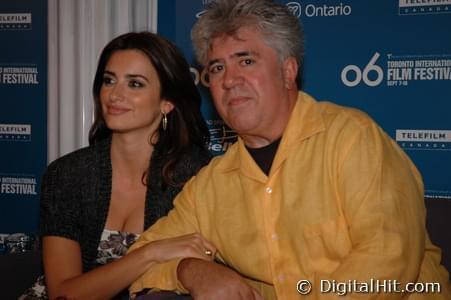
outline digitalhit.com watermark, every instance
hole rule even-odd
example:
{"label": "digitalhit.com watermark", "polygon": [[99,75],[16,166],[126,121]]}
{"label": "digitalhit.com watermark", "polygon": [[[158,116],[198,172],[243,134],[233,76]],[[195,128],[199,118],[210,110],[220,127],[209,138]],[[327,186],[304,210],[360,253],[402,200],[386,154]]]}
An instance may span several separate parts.
{"label": "digitalhit.com watermark", "polygon": [[379,293],[441,293],[441,284],[436,282],[432,283],[421,283],[423,282],[401,284],[398,280],[388,280],[370,279],[369,283],[356,280],[339,281],[333,280],[320,280],[318,287],[313,287],[310,281],[306,280],[299,280],[297,283],[297,291],[302,295],[310,294],[314,288],[319,288],[320,293],[333,293],[342,296],[352,293],[360,293],[364,294]]}

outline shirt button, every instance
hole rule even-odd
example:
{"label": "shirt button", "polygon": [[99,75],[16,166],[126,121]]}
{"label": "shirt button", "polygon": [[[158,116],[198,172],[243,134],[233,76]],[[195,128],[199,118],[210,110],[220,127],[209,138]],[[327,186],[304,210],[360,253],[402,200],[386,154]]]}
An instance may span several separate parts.
{"label": "shirt button", "polygon": [[275,233],[274,232],[271,236],[271,238],[273,241],[278,240],[278,235]]}
{"label": "shirt button", "polygon": [[272,192],[272,188],[270,187],[266,187],[265,191],[267,192],[265,193],[271,194]]}

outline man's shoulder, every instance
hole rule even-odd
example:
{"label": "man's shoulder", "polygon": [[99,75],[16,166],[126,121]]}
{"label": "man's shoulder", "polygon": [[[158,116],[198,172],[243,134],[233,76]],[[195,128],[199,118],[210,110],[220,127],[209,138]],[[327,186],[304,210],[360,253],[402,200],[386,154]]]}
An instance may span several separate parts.
{"label": "man's shoulder", "polygon": [[300,102],[297,107],[297,115],[304,120],[300,122],[314,123],[316,124],[323,123],[326,129],[331,126],[350,126],[354,125],[358,127],[365,127],[375,123],[368,114],[361,110],[354,108],[338,104],[334,102],[324,99],[319,100],[304,92],[300,92],[299,95]]}
{"label": "man's shoulder", "polygon": [[236,166],[238,151],[238,142],[236,142],[230,146],[224,154],[213,157],[207,165],[198,173],[197,177],[205,176],[209,177],[226,172],[232,169]]}
{"label": "man's shoulder", "polygon": [[317,103],[320,108],[322,116],[325,122],[329,126],[348,126],[362,128],[366,127],[374,123],[373,119],[365,112],[361,110],[355,108],[349,107],[326,101],[322,101]]}

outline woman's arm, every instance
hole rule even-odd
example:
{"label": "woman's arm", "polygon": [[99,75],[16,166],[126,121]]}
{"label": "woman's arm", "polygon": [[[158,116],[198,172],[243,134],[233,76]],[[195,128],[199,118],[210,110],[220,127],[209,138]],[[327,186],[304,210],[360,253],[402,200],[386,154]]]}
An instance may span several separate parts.
{"label": "woman's arm", "polygon": [[[115,261],[96,268],[86,273],[82,273],[82,263],[80,246],[76,241],[56,236],[47,236],[43,238],[43,256],[46,281],[49,298],[54,299],[61,296],[71,299],[102,299],[111,298],[127,287],[154,264],[184,257],[193,257],[205,260],[212,260],[217,249],[199,234],[190,234],[184,236],[152,242]],[[214,255],[206,255],[205,250],[211,250]]]}

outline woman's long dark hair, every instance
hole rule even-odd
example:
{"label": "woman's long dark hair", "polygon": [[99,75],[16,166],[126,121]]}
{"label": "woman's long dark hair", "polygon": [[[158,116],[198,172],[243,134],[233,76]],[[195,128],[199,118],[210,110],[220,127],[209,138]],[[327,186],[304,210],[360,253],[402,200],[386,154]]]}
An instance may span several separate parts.
{"label": "woman's long dark hair", "polygon": [[165,38],[149,32],[131,32],[118,36],[106,45],[100,56],[93,84],[93,93],[95,109],[95,118],[89,132],[89,143],[92,144],[110,136],[112,132],[106,125],[102,112],[100,101],[100,92],[103,82],[105,68],[112,54],[121,50],[138,50],[146,55],[158,74],[161,86],[161,97],[173,103],[174,108],[167,116],[167,129],[163,130],[161,124],[158,130],[158,140],[154,146],[164,156],[163,171],[164,181],[168,184],[174,184],[172,177],[175,165],[181,154],[194,144],[206,149],[209,139],[209,131],[201,113],[201,97],[192,78],[189,65],[178,48]]}

